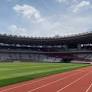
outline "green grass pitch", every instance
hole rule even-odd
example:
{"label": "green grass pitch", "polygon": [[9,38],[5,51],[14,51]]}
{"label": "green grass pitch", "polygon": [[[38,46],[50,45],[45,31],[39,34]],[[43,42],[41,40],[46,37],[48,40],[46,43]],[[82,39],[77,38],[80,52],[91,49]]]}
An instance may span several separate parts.
{"label": "green grass pitch", "polygon": [[41,77],[49,75],[63,72],[68,71],[79,68],[87,66],[90,66],[87,64],[77,64],[67,63],[69,64],[61,63],[0,63],[0,86],[5,86],[7,85],[16,83],[24,81],[30,80]]}

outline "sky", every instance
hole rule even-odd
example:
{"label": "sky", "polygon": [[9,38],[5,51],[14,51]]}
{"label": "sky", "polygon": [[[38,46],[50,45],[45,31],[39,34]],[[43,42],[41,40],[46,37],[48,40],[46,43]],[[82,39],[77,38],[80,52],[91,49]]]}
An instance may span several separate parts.
{"label": "sky", "polygon": [[72,35],[80,33],[91,32],[92,30],[92,0],[0,0],[0,34],[5,34],[22,36],[37,37],[48,37],[59,36],[63,36]]}

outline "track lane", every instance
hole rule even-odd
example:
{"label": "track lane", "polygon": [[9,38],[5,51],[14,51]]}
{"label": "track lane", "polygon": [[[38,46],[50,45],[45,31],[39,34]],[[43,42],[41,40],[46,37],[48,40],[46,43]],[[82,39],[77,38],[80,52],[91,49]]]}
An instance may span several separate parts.
{"label": "track lane", "polygon": [[83,76],[72,82],[68,85],[63,88],[60,89],[56,92],[70,92],[68,91],[73,92],[86,92],[87,88],[89,87],[92,82],[92,71],[88,73]]}
{"label": "track lane", "polygon": [[61,78],[61,77],[64,78],[64,77],[73,75],[73,72],[75,74],[76,72],[76,75],[79,71],[74,72],[76,71],[74,71],[70,71],[72,72],[67,72],[62,74],[58,74],[50,76],[36,80],[28,82],[22,84],[10,86],[2,88],[1,87],[1,91],[0,92],[14,92],[12,91],[17,92],[20,90],[20,92],[25,92],[29,90],[30,88],[33,89],[39,86],[49,83]]}
{"label": "track lane", "polygon": [[[54,75],[46,77],[39,79],[34,80],[32,81],[21,83],[20,83],[17,85],[10,86],[6,87],[0,89],[1,91],[0,92],[31,92],[31,90],[33,90],[37,88],[47,84],[55,81],[60,79],[60,82],[61,80],[60,84],[61,83],[65,83],[63,82],[61,81],[62,80],[63,79],[62,78],[66,77],[75,73],[80,73],[82,74],[82,72],[85,73],[90,71],[91,69],[92,71],[92,67],[87,67],[89,68],[86,68],[75,70],[68,72]],[[48,90],[51,90],[47,87],[46,86],[47,91],[46,89],[45,91],[36,91],[38,90],[34,91],[32,92],[48,92],[47,90]],[[49,91],[51,92],[57,92],[55,90],[53,91]],[[77,76],[73,77],[73,80],[75,77]],[[79,74],[77,75],[80,76]],[[56,89],[55,86],[54,88]]]}
{"label": "track lane", "polygon": [[92,82],[90,85],[85,92],[92,92]]}
{"label": "track lane", "polygon": [[[79,73],[73,76],[67,78],[63,80],[61,80],[51,83],[48,85],[44,85],[36,88],[32,90],[27,91],[30,92],[48,92],[49,89],[49,92],[57,92],[58,89],[59,91],[59,89],[64,87],[68,85],[72,82],[78,79],[79,78],[83,77],[88,74],[91,73],[85,70],[86,71],[81,70],[83,71],[79,71]],[[72,92],[70,91],[68,90],[68,92]],[[63,92],[64,92],[64,91],[63,90]]]}

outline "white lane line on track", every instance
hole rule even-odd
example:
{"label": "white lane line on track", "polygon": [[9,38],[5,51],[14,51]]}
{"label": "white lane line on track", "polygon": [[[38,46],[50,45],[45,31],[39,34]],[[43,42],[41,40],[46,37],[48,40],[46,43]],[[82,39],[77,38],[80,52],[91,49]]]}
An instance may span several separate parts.
{"label": "white lane line on track", "polygon": [[[0,92],[4,92],[14,89],[22,87],[28,85],[38,82],[42,81],[47,79],[53,78],[57,76],[61,76],[59,75],[54,75],[50,76],[49,78],[48,77],[44,77],[43,79],[32,81],[34,82],[29,83],[21,84],[10,88],[4,89],[3,88]],[[77,72],[76,69],[75,71]],[[69,73],[71,73],[70,71]],[[68,72],[67,71],[67,73],[68,73]]]}
{"label": "white lane line on track", "polygon": [[87,90],[84,92],[89,92],[90,88],[92,87],[92,83],[91,83]]}
{"label": "white lane line on track", "polygon": [[92,72],[89,72],[87,73],[83,76],[72,82],[68,85],[58,90],[57,92],[60,92],[66,88],[77,82],[85,77],[91,73],[92,73]]}
{"label": "white lane line on track", "polygon": [[[48,86],[48,85],[51,85],[62,80],[69,78],[70,77],[74,76],[74,75],[77,75],[78,73],[72,74],[73,75],[67,76],[68,77],[60,78],[61,79],[55,80],[56,81],[51,82],[44,85],[43,86],[38,87],[32,90],[30,90],[28,92],[32,92],[39,89]],[[80,73],[80,72],[79,72]]]}

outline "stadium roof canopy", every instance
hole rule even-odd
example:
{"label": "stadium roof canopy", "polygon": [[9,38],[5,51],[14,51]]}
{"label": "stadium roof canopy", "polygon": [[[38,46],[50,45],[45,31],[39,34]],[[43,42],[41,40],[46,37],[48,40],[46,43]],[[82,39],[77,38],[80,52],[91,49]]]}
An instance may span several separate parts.
{"label": "stadium roof canopy", "polygon": [[92,43],[92,32],[88,33],[86,33],[74,35],[69,36],[65,37],[46,37],[48,38],[44,37],[25,37],[19,36],[21,37],[17,36],[9,35],[4,35],[0,34],[0,43],[9,44],[13,44],[17,45],[15,44],[26,45],[57,45],[70,44],[74,44],[72,43],[77,44],[75,43],[82,44],[80,43],[85,44]]}

